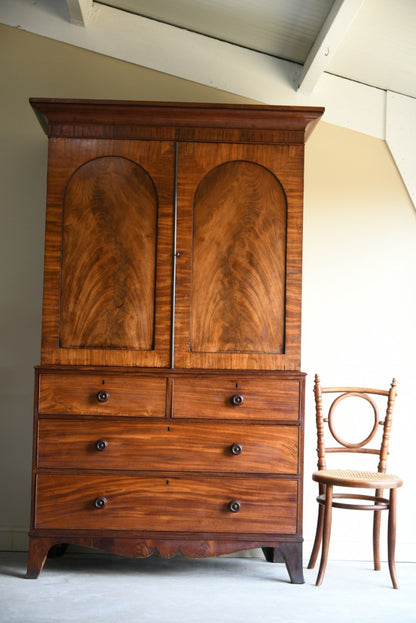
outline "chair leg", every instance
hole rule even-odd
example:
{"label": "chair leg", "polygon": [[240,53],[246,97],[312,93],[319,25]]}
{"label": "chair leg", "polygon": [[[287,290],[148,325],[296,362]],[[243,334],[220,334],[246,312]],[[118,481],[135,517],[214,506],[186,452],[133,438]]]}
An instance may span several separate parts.
{"label": "chair leg", "polygon": [[322,540],[323,529],[324,515],[324,505],[319,504],[318,516],[315,537],[313,547],[307,569],[314,569],[316,562],[319,552]]}
{"label": "chair leg", "polygon": [[[373,552],[374,570],[380,570],[381,566],[380,561],[380,537],[381,515],[381,511],[374,511],[373,524]],[[377,498],[378,497],[382,497],[383,494],[383,490],[376,490],[375,494]]]}
{"label": "chair leg", "polygon": [[328,556],[330,539],[332,518],[332,509],[333,487],[332,485],[326,485],[323,530],[323,538],[321,558],[320,566],[316,584],[316,586],[320,586],[322,583],[326,568]]}
{"label": "chair leg", "polygon": [[388,521],[388,562],[391,579],[393,584],[393,588],[398,589],[399,587],[397,579],[395,563],[395,553],[396,531],[396,489],[392,488],[390,491],[390,499]]}

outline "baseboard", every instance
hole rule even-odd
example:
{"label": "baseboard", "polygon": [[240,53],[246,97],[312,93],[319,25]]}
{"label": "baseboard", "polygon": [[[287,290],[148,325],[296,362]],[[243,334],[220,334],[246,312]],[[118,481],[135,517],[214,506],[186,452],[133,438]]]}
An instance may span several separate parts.
{"label": "baseboard", "polygon": [[[330,543],[329,558],[333,560],[342,561],[372,561],[372,551],[371,534],[369,540],[365,541],[358,541],[338,540],[332,539]],[[396,549],[395,556],[396,562],[408,562],[412,563],[416,562],[416,543],[405,543],[401,542],[396,544]],[[305,564],[307,564],[313,545],[313,541],[305,539],[303,551]],[[380,553],[381,561],[387,561],[387,544],[381,541]]]}
{"label": "baseboard", "polygon": [[27,551],[29,543],[28,530],[27,528],[16,528],[10,529],[4,528],[0,530],[0,551]]}

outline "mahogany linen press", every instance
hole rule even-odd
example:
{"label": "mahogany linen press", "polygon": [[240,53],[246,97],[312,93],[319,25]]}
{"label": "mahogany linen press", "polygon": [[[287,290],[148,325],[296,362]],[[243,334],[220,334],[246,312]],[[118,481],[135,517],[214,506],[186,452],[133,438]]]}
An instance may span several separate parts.
{"label": "mahogany linen press", "polygon": [[302,503],[304,375],[300,370],[304,144],[323,112],[322,108],[116,101],[31,99],[31,104],[49,139],[41,364],[36,366],[32,503],[28,578],[38,578],[50,548],[72,543],[126,556],[146,557],[155,552],[162,556],[208,557],[261,547],[267,561],[285,561],[292,583],[302,583]]}

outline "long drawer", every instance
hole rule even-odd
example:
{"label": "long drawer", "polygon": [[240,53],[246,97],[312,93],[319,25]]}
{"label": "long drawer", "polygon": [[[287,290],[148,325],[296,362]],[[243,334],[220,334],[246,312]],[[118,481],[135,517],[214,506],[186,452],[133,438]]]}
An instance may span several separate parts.
{"label": "long drawer", "polygon": [[167,379],[163,376],[143,376],[107,374],[74,373],[66,374],[41,373],[39,384],[39,398],[38,405],[40,414],[62,414],[113,415],[134,416],[165,417],[166,411]]}
{"label": "long drawer", "polygon": [[42,468],[74,468],[89,469],[211,471],[289,474],[296,474],[298,467],[298,428],[294,426],[204,422],[200,423],[174,422],[168,424],[147,422],[76,420],[52,418],[39,420],[38,466]]}
{"label": "long drawer", "polygon": [[250,377],[236,374],[236,376],[223,376],[175,377],[173,391],[173,418],[201,418],[266,420],[295,421],[299,419],[300,399],[299,380],[286,380],[256,376]]}
{"label": "long drawer", "polygon": [[262,479],[232,476],[226,479],[219,477],[181,477],[165,475],[156,477],[118,476],[100,476],[45,473],[37,476],[35,527],[68,530],[115,530],[196,532],[265,533],[294,534],[297,529],[297,481],[266,477]]}

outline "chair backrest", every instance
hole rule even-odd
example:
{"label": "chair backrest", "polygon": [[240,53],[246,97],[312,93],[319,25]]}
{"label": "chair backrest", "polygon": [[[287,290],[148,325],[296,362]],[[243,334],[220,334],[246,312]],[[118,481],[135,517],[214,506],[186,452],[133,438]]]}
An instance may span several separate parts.
{"label": "chair backrest", "polygon": [[[319,376],[315,374],[315,382],[314,389],[316,412],[318,466],[319,470],[326,469],[326,453],[351,453],[372,454],[380,456],[377,468],[378,472],[386,473],[388,450],[392,420],[393,409],[397,393],[396,380],[393,379],[389,390],[355,387],[322,387]],[[337,432],[334,414],[340,403],[351,398],[362,399],[368,403],[374,414],[374,422],[370,433],[360,441],[351,442],[343,440]],[[382,427],[381,442],[377,447],[371,447],[379,427]],[[381,406],[377,403],[381,398],[386,404],[384,416],[380,420],[379,411]],[[323,406],[323,394],[330,394],[328,405]],[[329,432],[329,438],[331,442],[335,441],[337,445],[327,445],[326,440],[328,436],[325,432]],[[350,412],[346,409],[342,409],[346,416]]]}

